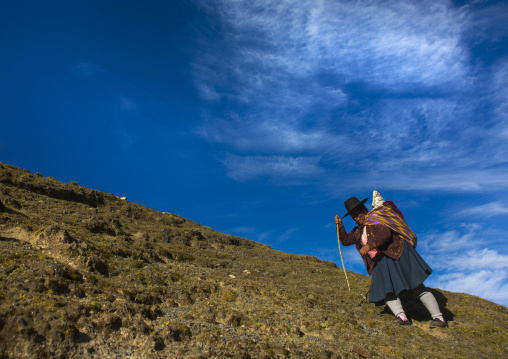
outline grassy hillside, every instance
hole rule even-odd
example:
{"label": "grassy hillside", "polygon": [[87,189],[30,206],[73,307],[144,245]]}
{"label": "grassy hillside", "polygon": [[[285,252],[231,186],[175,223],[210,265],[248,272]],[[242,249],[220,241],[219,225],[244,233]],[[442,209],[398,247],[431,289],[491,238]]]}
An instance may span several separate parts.
{"label": "grassy hillside", "polygon": [[224,234],[174,214],[160,212],[120,199],[113,195],[58,181],[52,178],[0,163],[0,358],[88,357],[103,358],[145,357],[150,358],[343,358],[506,358],[508,354],[508,308],[474,296],[433,289],[451,328],[429,330],[430,319],[424,307],[414,298],[405,298],[405,309],[414,322],[410,327],[397,326],[387,308],[368,303],[364,297],[370,285],[370,277],[348,272],[351,288],[349,292],[341,267],[313,257],[283,253],[249,240]]}

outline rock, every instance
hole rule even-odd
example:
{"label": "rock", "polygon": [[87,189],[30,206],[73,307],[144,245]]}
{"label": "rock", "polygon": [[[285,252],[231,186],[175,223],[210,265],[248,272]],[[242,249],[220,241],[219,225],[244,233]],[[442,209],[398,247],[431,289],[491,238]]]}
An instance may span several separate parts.
{"label": "rock", "polygon": [[366,358],[371,358],[372,356],[370,352],[357,346],[354,346],[353,349],[353,351],[361,356],[361,357]]}
{"label": "rock", "polygon": [[391,347],[383,346],[379,346],[378,349],[383,352],[386,353],[391,353],[392,350]]}

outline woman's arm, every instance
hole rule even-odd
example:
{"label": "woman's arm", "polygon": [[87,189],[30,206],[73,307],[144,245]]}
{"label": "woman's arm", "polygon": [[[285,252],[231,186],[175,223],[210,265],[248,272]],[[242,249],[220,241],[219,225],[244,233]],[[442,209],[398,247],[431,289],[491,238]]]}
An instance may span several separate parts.
{"label": "woman's arm", "polygon": [[359,227],[355,227],[351,233],[347,233],[341,220],[338,214],[335,218],[335,223],[337,227],[338,225],[339,234],[339,238],[341,243],[346,246],[356,244],[360,237],[361,233],[361,232],[356,229]]}

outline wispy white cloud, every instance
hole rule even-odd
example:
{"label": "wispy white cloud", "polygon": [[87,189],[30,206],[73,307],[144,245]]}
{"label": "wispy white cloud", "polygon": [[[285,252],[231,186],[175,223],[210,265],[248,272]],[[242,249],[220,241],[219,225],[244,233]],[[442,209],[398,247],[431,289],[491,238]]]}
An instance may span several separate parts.
{"label": "wispy white cloud", "polygon": [[454,256],[448,261],[446,261],[446,266],[450,269],[455,269],[459,268],[463,270],[467,270],[474,269],[475,271],[480,270],[495,270],[508,269],[508,255],[499,254],[496,250],[493,250],[486,248],[479,250],[470,250],[466,251],[460,256]]}
{"label": "wispy white cloud", "polygon": [[[240,60],[232,69],[238,69],[247,64],[260,64],[272,69],[279,69],[281,73],[297,76],[307,76],[320,69],[329,68],[338,73],[384,84],[416,83],[433,85],[463,79],[466,68],[467,54],[460,45],[461,32],[467,23],[465,14],[461,10],[450,6],[448,1],[425,3],[414,3],[400,2],[382,3],[371,1],[352,2],[348,1],[297,1],[293,0],[279,1],[267,0],[254,2],[225,0],[220,2],[216,10],[221,19],[230,30],[229,45],[237,46],[238,50],[235,60]],[[255,72],[258,67],[254,67],[250,72]],[[448,76],[442,75],[445,70]]]}
{"label": "wispy white cloud", "polygon": [[503,253],[496,249],[489,248],[489,237],[492,235],[474,223],[467,226],[460,226],[456,229],[441,233],[434,232],[424,235],[419,241],[418,250],[431,267],[435,270],[425,284],[452,291],[470,293],[508,306],[508,252]]}
{"label": "wispy white cloud", "polygon": [[313,54],[320,58],[324,58],[336,64],[335,68],[351,77],[378,84],[401,87],[411,84],[421,86],[435,86],[455,80],[463,81],[466,68],[467,55],[460,45],[460,34],[464,24],[463,14],[458,10],[451,7],[447,1],[427,3],[419,3],[397,2],[383,3],[371,1],[351,2],[340,2],[324,1],[311,8],[311,20],[308,27],[310,35],[309,44]]}
{"label": "wispy white cloud", "polygon": [[202,98],[208,101],[218,101],[220,97],[215,88],[208,86],[205,84],[200,84],[198,89],[200,94]]}
{"label": "wispy white cloud", "polygon": [[432,279],[432,275],[427,283],[428,285],[451,291],[471,294],[476,295],[503,305],[508,306],[508,272],[505,270],[481,270],[477,271],[472,271],[466,274],[462,272],[443,275]]}
{"label": "wispy white cloud", "polygon": [[225,157],[223,163],[227,169],[228,176],[239,181],[243,181],[254,178],[268,178],[274,181],[285,180],[289,179],[298,181],[316,175],[322,171],[318,165],[319,157],[299,157],[277,156],[239,156],[230,154]]}
{"label": "wispy white cloud", "polygon": [[199,135],[211,142],[231,145],[236,151],[253,151],[259,153],[287,153],[292,154],[300,152],[323,152],[325,144],[337,140],[322,130],[316,129],[303,130],[284,122],[277,121],[277,119],[270,121],[263,120],[255,121],[254,119],[245,121],[237,116],[232,114],[226,119],[217,119],[210,121],[203,127],[198,130]]}
{"label": "wispy white cloud", "polygon": [[265,243],[266,244],[269,240],[272,234],[271,231],[267,231],[269,232],[263,232],[258,235],[257,236],[256,240],[261,243]]}
{"label": "wispy white cloud", "polygon": [[[422,240],[417,240],[422,244],[418,244],[420,251],[423,246],[423,252],[426,252],[431,258],[438,258],[442,255],[452,254],[459,251],[461,248],[463,253],[465,248],[471,248],[470,245],[473,241],[476,235],[477,226],[474,226],[473,229],[469,230],[465,233],[462,233],[457,230],[452,230],[444,232],[432,232],[425,234]],[[441,263],[439,260],[435,262]]]}
{"label": "wispy white cloud", "polygon": [[456,213],[456,217],[463,217],[480,216],[484,218],[488,218],[508,214],[508,206],[501,202],[498,201],[480,205],[466,208]]}
{"label": "wispy white cloud", "polygon": [[[299,159],[307,156],[318,159],[308,173],[317,176],[314,180],[334,193],[338,183],[343,187],[379,184],[388,188],[435,189],[447,191],[496,190],[506,188],[508,170],[498,166],[506,162],[506,115],[508,67],[499,63],[491,75],[472,66],[470,43],[464,42],[465,32],[478,25],[471,6],[455,7],[448,1],[421,2],[333,1],[260,0],[255,2],[224,0],[211,4],[202,4],[204,9],[220,19],[223,34],[214,42],[203,43],[203,52],[194,65],[197,86],[210,105],[209,114],[197,133],[208,141],[221,145],[227,155],[222,159],[230,177],[240,181],[256,180],[273,172],[282,155],[285,162],[299,164],[283,173],[301,178],[302,172],[295,169],[310,164]],[[488,122],[481,113],[487,102],[492,104],[495,114]],[[279,181],[286,184],[307,182]],[[397,177],[390,176],[395,170]]]}
{"label": "wispy white cloud", "polygon": [[[493,160],[500,163],[508,163],[508,146],[505,145],[508,140],[508,111],[508,59],[504,58],[496,64],[492,72],[488,99],[488,103],[492,103],[493,110],[491,115],[495,122],[494,124],[485,135],[488,140],[488,144],[480,150],[485,151],[491,155]],[[496,151],[488,151],[488,145],[496,149]]]}
{"label": "wispy white cloud", "polygon": [[465,34],[474,46],[479,45],[487,44],[494,47],[502,43],[506,38],[508,34],[507,20],[508,16],[508,4],[505,2],[492,2],[487,7],[484,0],[476,0],[465,6],[471,15],[468,34]]}
{"label": "wispy white cloud", "polygon": [[297,228],[290,228],[287,230],[282,234],[278,236],[276,240],[276,244],[286,241],[291,238],[292,233],[293,233],[299,229]]}

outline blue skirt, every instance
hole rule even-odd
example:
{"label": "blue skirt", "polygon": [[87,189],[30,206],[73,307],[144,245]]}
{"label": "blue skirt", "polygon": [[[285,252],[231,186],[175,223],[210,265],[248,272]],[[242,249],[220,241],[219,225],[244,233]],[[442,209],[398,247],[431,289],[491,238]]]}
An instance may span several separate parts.
{"label": "blue skirt", "polygon": [[373,270],[370,291],[369,302],[378,302],[385,299],[388,293],[393,293],[398,296],[402,291],[414,289],[424,282],[427,277],[431,274],[432,270],[412,246],[404,240],[404,247],[401,256],[399,260],[395,260],[385,255],[382,255],[375,259],[375,266]]}

